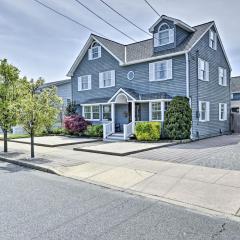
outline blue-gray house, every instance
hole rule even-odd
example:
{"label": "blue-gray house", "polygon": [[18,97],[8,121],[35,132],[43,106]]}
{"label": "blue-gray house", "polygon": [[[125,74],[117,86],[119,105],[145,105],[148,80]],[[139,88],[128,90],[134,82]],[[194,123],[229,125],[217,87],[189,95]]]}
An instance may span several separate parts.
{"label": "blue-gray house", "polygon": [[189,98],[193,114],[192,129],[192,138],[202,138],[230,132],[230,80],[231,68],[215,24],[211,22],[192,27],[180,20],[163,15],[149,30],[153,37],[143,41],[126,45],[92,34],[74,63],[67,75],[72,78],[72,98],[79,106],[79,110],[85,118],[95,123],[104,125],[104,138],[110,138],[118,131],[122,132],[122,137],[126,140],[134,131],[135,123],[139,121],[157,121],[164,122],[164,116],[171,100],[175,96],[185,96]]}

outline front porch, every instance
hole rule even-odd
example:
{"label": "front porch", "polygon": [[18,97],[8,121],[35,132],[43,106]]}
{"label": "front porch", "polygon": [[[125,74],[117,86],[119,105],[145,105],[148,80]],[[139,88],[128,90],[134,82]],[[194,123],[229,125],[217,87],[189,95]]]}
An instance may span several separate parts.
{"label": "front porch", "polygon": [[172,98],[165,93],[141,94],[143,95],[138,94],[132,90],[128,89],[124,89],[120,88],[107,102],[100,103],[88,104],[83,104],[83,116],[88,120],[96,124],[103,124],[103,139],[105,140],[109,139],[116,140],[127,140],[134,134],[135,130],[135,126],[137,122],[156,121],[163,122],[165,113]]}

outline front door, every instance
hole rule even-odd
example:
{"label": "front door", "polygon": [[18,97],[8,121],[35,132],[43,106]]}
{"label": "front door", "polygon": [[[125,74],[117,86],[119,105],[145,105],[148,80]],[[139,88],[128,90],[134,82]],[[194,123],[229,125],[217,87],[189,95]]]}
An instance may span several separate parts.
{"label": "front door", "polygon": [[129,115],[132,115],[130,114],[129,113],[129,105],[127,104],[115,104],[115,124],[117,127],[116,131],[121,130],[119,131],[123,131],[123,126],[124,124],[128,124],[129,122]]}

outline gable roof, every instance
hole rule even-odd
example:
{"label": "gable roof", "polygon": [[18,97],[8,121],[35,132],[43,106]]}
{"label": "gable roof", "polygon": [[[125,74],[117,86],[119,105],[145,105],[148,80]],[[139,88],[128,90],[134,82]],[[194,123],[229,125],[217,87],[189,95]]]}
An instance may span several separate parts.
{"label": "gable roof", "polygon": [[[189,52],[206,33],[213,26],[217,29],[213,21],[196,26],[190,28],[194,29],[190,34],[188,38],[175,48],[170,49],[156,53],[153,52],[153,38],[134,43],[126,45],[117,42],[95,35],[91,34],[87,42],[68,73],[67,76],[72,76],[77,67],[86,53],[92,42],[92,41],[96,41],[117,60],[121,66],[123,66],[149,61],[170,57],[183,54]],[[228,63],[230,68],[231,68],[230,64],[225,51],[219,35],[218,33],[219,40]],[[173,20],[178,22],[178,24],[182,24],[183,22],[177,19]],[[161,16],[165,19],[174,19],[167,16]]]}
{"label": "gable roof", "polygon": [[165,19],[173,22],[174,24],[179,26],[187,31],[192,32],[196,31],[195,30],[195,29],[182,21],[178,19],[174,18],[164,15],[162,15],[149,29],[150,32],[152,33],[154,30],[155,26],[157,26],[161,21]]}
{"label": "gable roof", "polygon": [[240,92],[240,76],[236,76],[238,77],[232,77],[231,80],[231,90],[232,94],[234,92]]}

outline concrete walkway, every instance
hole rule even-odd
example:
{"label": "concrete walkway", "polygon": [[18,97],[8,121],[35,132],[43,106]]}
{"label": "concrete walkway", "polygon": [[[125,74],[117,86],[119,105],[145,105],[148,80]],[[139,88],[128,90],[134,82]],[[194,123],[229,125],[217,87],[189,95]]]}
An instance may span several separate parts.
{"label": "concrete walkway", "polygon": [[9,162],[14,160],[21,164],[31,164],[32,167],[47,169],[61,175],[83,181],[120,190],[153,198],[159,198],[167,202],[172,202],[175,204],[187,206],[191,208],[198,208],[216,213],[234,216],[240,216],[240,172],[228,170],[211,168],[158,161],[152,161],[127,157],[122,157],[83,152],[77,152],[70,149],[58,148],[51,149],[42,147],[36,147],[36,151],[39,157],[34,160],[27,160],[26,156],[29,146],[17,143],[10,143],[8,147],[14,151],[6,155],[1,153],[1,158],[7,158]]}

